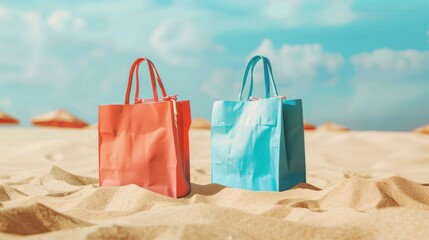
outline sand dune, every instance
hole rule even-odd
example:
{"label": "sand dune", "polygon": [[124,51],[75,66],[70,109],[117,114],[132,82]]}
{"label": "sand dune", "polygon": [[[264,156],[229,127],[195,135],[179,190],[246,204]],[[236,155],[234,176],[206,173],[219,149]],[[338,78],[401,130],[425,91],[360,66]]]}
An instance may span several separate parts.
{"label": "sand dune", "polygon": [[201,130],[191,131],[192,191],[186,198],[174,199],[160,195],[134,185],[119,187],[98,187],[97,172],[96,131],[91,129],[77,130],[44,130],[42,135],[40,129],[0,129],[0,147],[8,150],[0,153],[0,163],[8,167],[0,171],[0,239],[13,239],[23,236],[29,239],[47,238],[52,239],[196,239],[315,239],[425,239],[429,233],[429,187],[421,183],[429,183],[429,136],[406,133],[351,132],[342,133],[318,132],[306,133],[308,182],[285,192],[255,192],[230,188],[210,183],[210,165],[209,132]]}
{"label": "sand dune", "polygon": [[8,208],[0,211],[0,231],[7,233],[21,235],[28,235],[37,234],[66,229],[74,229],[92,225],[57,212],[41,204],[36,203],[28,206],[13,208]]}

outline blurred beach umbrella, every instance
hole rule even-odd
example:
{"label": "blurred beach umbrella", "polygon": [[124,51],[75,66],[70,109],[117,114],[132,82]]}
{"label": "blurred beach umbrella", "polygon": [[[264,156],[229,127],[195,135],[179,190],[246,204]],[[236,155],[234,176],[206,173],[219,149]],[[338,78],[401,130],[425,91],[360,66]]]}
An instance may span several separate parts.
{"label": "blurred beach umbrella", "polygon": [[429,134],[429,124],[425,125],[424,125],[413,130],[413,132],[423,134]]}
{"label": "blurred beach umbrella", "polygon": [[341,132],[348,131],[351,129],[344,126],[331,122],[326,122],[317,127],[317,129],[326,130],[326,131]]}
{"label": "blurred beach umbrella", "polygon": [[196,129],[210,129],[211,127],[211,126],[210,122],[206,119],[199,117],[201,118],[196,118],[192,120],[191,127],[191,128]]}
{"label": "blurred beach umbrella", "polygon": [[311,130],[315,130],[316,128],[316,126],[308,122],[304,122],[304,130],[308,130],[306,131]]}
{"label": "blurred beach umbrella", "polygon": [[32,124],[36,126],[56,127],[69,128],[82,128],[88,126],[88,124],[82,120],[78,118],[69,112],[63,109],[53,111],[37,116],[33,117],[31,120]]}
{"label": "blurred beach umbrella", "polygon": [[17,119],[5,113],[0,111],[0,124],[17,124],[20,122]]}

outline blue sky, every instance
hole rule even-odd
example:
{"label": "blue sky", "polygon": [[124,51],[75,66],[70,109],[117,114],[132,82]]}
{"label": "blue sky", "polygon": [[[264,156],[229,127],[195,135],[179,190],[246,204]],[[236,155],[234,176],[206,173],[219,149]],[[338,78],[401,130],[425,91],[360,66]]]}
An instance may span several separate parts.
{"label": "blue sky", "polygon": [[[210,117],[212,102],[221,99],[236,99],[247,60],[254,54],[264,54],[270,58],[280,93],[290,98],[303,98],[305,120],[317,124],[330,120],[359,130],[409,130],[429,122],[429,1],[395,1],[379,0],[369,1],[329,0],[311,1],[307,0],[235,1],[199,1],[195,0],[173,1],[57,1],[37,1],[0,1],[0,109],[18,117],[26,127],[31,117],[54,109],[65,108],[91,123],[97,122],[97,105],[123,102],[129,68],[135,57],[146,56],[155,63],[169,94],[179,94],[179,99],[191,99],[192,117]],[[148,78],[144,77],[141,85],[142,95],[150,97]],[[262,78],[257,76],[254,95],[262,96]],[[147,76],[146,69],[141,69],[141,76]]]}

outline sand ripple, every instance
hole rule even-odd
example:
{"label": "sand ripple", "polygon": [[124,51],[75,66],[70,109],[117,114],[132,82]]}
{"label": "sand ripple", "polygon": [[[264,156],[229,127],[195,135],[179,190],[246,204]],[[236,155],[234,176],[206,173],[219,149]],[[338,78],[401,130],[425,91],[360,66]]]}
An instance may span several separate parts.
{"label": "sand ripple", "polygon": [[[229,188],[215,184],[202,185],[192,184],[193,191],[186,198],[174,199],[160,195],[134,185],[119,187],[104,187],[100,188],[95,185],[96,179],[76,175],[54,166],[48,171],[37,176],[40,194],[21,192],[10,186],[0,185],[0,202],[3,206],[0,210],[0,231],[7,234],[30,235],[45,234],[67,229],[63,234],[76,237],[83,234],[88,239],[103,239],[115,236],[119,239],[134,239],[151,238],[174,235],[178,238],[198,238],[210,233],[213,237],[246,239],[268,237],[276,238],[281,233],[297,239],[301,236],[314,237],[336,237],[341,236],[368,237],[371,231],[350,231],[349,224],[360,224],[364,221],[373,221],[376,216],[383,224],[391,224],[391,219],[379,216],[381,209],[397,209],[393,211],[411,219],[411,213],[429,218],[429,188],[401,177],[371,178],[354,175],[329,188],[321,190],[309,184],[302,184],[291,190],[278,193],[272,192],[255,192]],[[50,190],[43,186],[47,180],[53,185],[66,185],[63,197],[58,189]],[[333,217],[343,220],[324,222],[328,218]],[[68,193],[68,187],[76,188],[74,192]],[[34,185],[34,180],[21,185]],[[385,211],[385,215],[393,215],[392,211]],[[339,213],[347,213],[349,218]],[[425,218],[423,225],[429,223]],[[332,232],[334,225],[337,229]]]}
{"label": "sand ripple", "polygon": [[306,135],[306,148],[308,152],[308,183],[296,185],[293,189],[282,192],[256,192],[234,189],[210,183],[210,169],[209,132],[203,131],[191,132],[191,150],[192,192],[184,198],[175,199],[160,195],[134,185],[118,187],[98,187],[96,131],[90,130],[73,131],[13,129],[1,132],[0,171],[0,239],[54,239],[231,239],[426,239],[429,234],[429,190],[427,172],[429,165],[429,142],[426,135],[399,133],[356,132],[336,133],[316,131]]}
{"label": "sand ripple", "polygon": [[67,229],[80,229],[78,228],[89,226],[89,224],[57,212],[41,204],[36,203],[29,206],[23,207],[11,208],[0,210],[0,231],[6,233],[22,235],[28,235],[37,234],[60,230]]}

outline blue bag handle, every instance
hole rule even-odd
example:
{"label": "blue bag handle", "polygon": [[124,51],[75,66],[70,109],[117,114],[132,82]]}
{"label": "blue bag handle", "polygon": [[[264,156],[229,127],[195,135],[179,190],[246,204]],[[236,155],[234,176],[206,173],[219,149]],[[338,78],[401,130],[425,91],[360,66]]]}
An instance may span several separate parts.
{"label": "blue bag handle", "polygon": [[251,78],[248,96],[247,99],[248,101],[251,96],[253,92],[253,72],[256,65],[259,61],[260,60],[262,59],[264,69],[264,73],[265,91],[265,98],[269,98],[270,94],[270,89],[268,80],[269,78],[267,66],[266,66],[264,58],[262,55],[259,55],[253,62],[252,66],[251,67]]}
{"label": "blue bag handle", "polygon": [[[273,96],[278,96],[278,93],[276,85],[274,79],[272,68],[270,61],[268,58],[261,55],[260,56],[262,57],[264,66],[264,73],[266,92],[266,98],[269,98],[270,96],[270,90],[269,81],[272,85],[273,90],[274,88],[275,95]],[[251,70],[251,81],[248,95],[248,99],[250,98],[253,92],[253,70],[258,60],[255,60]]]}
{"label": "blue bag handle", "polygon": [[247,99],[248,100],[253,92],[253,72],[256,65],[262,58],[263,62],[264,70],[265,92],[265,97],[268,98],[270,97],[270,81],[275,92],[275,96],[278,96],[277,88],[274,79],[272,71],[271,63],[270,63],[269,59],[261,55],[255,55],[249,62],[246,67],[242,84],[242,86],[238,99],[240,101],[242,101],[242,95],[246,84],[249,71],[251,72],[251,77],[249,91]]}
{"label": "blue bag handle", "polygon": [[[251,78],[249,90],[249,94],[254,90],[253,89],[253,70],[255,65],[259,60],[263,59],[263,56],[259,55],[255,55],[251,60],[250,59],[246,67],[243,80],[241,90],[238,99],[240,101],[242,101],[242,94],[244,90],[244,88],[246,84],[249,71],[251,68]],[[264,65],[264,76],[266,93],[266,97],[269,97],[269,86],[267,82],[267,76],[268,76],[265,64]],[[248,98],[246,100],[251,96],[249,95]],[[268,96],[267,94],[268,92]]]}
{"label": "blue bag handle", "polygon": [[[275,96],[279,96],[276,84],[274,79],[273,72],[270,60],[266,57],[264,57],[264,61],[265,60],[268,67],[271,79],[271,81],[270,81],[272,85],[273,89],[275,93]],[[249,95],[251,94],[249,91]]]}

